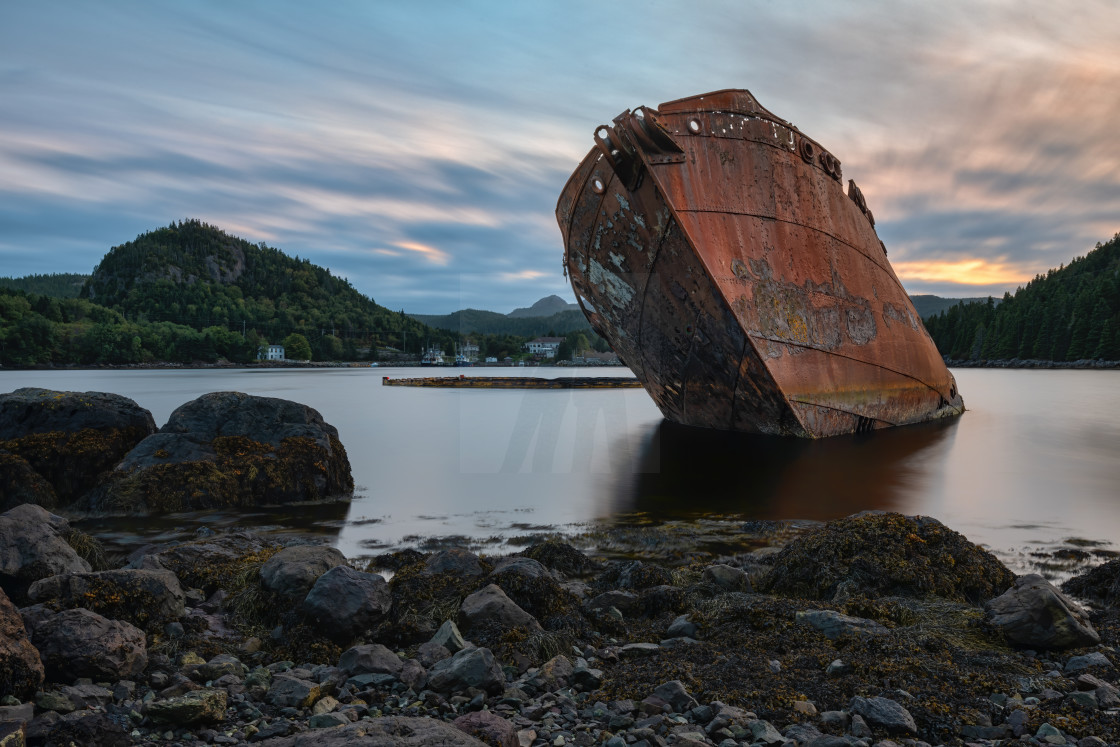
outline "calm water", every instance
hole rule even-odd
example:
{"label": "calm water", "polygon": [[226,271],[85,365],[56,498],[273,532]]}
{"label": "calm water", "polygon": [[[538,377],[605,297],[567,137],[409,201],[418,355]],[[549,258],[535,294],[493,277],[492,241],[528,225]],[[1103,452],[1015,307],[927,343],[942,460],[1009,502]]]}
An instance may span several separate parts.
{"label": "calm water", "polygon": [[[90,529],[111,539],[159,539],[193,531],[198,524],[255,526],[326,533],[348,557],[457,534],[492,552],[512,551],[507,538],[547,530],[576,531],[638,511],[662,518],[683,518],[711,512],[755,518],[824,520],[871,508],[933,515],[1022,568],[1032,549],[1057,547],[1071,540],[1113,549],[1120,530],[1120,371],[1030,371],[966,369],[954,371],[969,411],[953,421],[815,442],[772,440],[696,431],[667,425],[643,390],[532,391],[419,389],[381,386],[381,376],[420,376],[419,369],[327,369],[0,372],[0,392],[24,386],[115,392],[136,399],[162,425],[175,407],[206,392],[228,390],[292,399],[312,406],[337,428],[349,454],[357,487],[352,503],[235,515],[216,513],[126,523],[101,521]],[[630,375],[625,369],[469,369],[466,375]]]}

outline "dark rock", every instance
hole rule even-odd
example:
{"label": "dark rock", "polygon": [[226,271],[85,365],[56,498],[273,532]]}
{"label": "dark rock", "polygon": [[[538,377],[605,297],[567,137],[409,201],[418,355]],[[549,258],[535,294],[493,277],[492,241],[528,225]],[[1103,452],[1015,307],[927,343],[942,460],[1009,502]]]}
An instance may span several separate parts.
{"label": "dark rock", "polygon": [[22,618],[5,593],[0,588],[0,694],[10,694],[21,700],[26,700],[34,694],[44,680],[44,669],[38,652],[30,641]]}
{"label": "dark rock", "polygon": [[560,572],[566,576],[583,577],[599,569],[599,564],[569,544],[558,540],[548,540],[523,550],[519,555],[534,559],[549,568]]}
{"label": "dark rock", "polygon": [[454,622],[450,620],[445,620],[432,638],[430,643],[445,648],[451,655],[469,646]]}
{"label": "dark rock", "polygon": [[543,690],[554,691],[568,686],[574,670],[572,663],[568,658],[562,655],[557,655],[541,666],[533,679],[533,683]]}
{"label": "dark rock", "polygon": [[458,618],[458,627],[471,637],[476,631],[493,629],[505,631],[520,627],[532,631],[540,630],[540,626],[534,617],[514,603],[497,585],[491,584],[465,598],[460,607]]}
{"label": "dark rock", "polygon": [[641,607],[641,599],[636,593],[625,591],[606,591],[592,598],[584,603],[584,608],[590,610],[606,610],[612,606],[625,614],[629,614],[638,611]]}
{"label": "dark rock", "polygon": [[147,654],[145,637],[142,631],[126,622],[109,620],[89,610],[75,609],[61,612],[40,624],[34,631],[33,643],[40,653],[48,679],[68,681],[80,677],[89,677],[97,681],[113,681],[132,678],[141,673],[147,665]]}
{"label": "dark rock", "polygon": [[919,598],[935,597],[978,604],[998,595],[1014,584],[1014,576],[992,554],[970,542],[962,535],[927,517],[908,517],[895,513],[869,513],[838,520],[794,539],[774,559],[772,568],[760,583],[760,590],[811,599],[831,600],[847,591],[871,597],[896,596]]}
{"label": "dark rock", "polygon": [[1094,668],[1113,668],[1112,661],[1103,653],[1099,651],[1094,651],[1087,654],[1071,657],[1065,664],[1064,671],[1068,674],[1072,674],[1085,671]]}
{"label": "dark rock", "polygon": [[392,599],[388,584],[379,574],[363,573],[345,565],[339,565],[323,573],[315,582],[302,603],[302,612],[318,630],[328,637],[340,643],[346,643],[380,623],[390,610]]}
{"label": "dark rock", "polygon": [[666,569],[656,564],[636,560],[616,562],[594,580],[593,585],[601,590],[622,589],[638,591],[652,587],[672,584],[672,574]]}
{"label": "dark rock", "polygon": [[520,743],[517,736],[517,730],[511,722],[490,711],[479,711],[458,717],[453,721],[454,726],[465,733],[478,738],[493,747],[519,747]]}
{"label": "dark rock", "polygon": [[398,655],[381,644],[367,644],[354,647],[344,652],[341,656],[337,667],[347,675],[372,673],[381,674],[389,674],[395,677],[401,673],[403,663]]}
{"label": "dark rock", "polygon": [[70,529],[68,521],[35,505],[22,505],[0,514],[0,586],[18,604],[25,600],[27,588],[36,581],[55,575],[74,572],[88,572],[92,569],[65,540]]}
{"label": "dark rock", "polygon": [[670,624],[666,632],[666,638],[676,638],[681,637],[696,638],[698,634],[699,630],[698,626],[689,619],[689,615],[680,615]]}
{"label": "dark rock", "polygon": [[246,563],[258,562],[274,547],[255,534],[240,532],[172,545],[138,557],[132,562],[131,567],[148,566],[170,570],[176,574],[182,586],[201,590],[208,596],[223,588],[232,586]]}
{"label": "dark rock", "polygon": [[992,623],[999,627],[1008,640],[1019,645],[1036,649],[1056,649],[1077,647],[1099,643],[1100,638],[1079,606],[1039,575],[1031,574],[1018,578],[1014,587],[984,606]]}
{"label": "dark rock", "polygon": [[350,719],[342,713],[334,712],[327,712],[313,715],[308,722],[309,729],[317,729],[330,728],[348,725],[351,723]]}
{"label": "dark rock", "polygon": [[560,585],[551,572],[542,563],[527,557],[511,556],[498,559],[489,577],[490,581],[498,586],[520,607],[539,619],[546,620],[554,616],[569,614],[578,607],[578,598]]}
{"label": "dark rock", "polygon": [[475,647],[460,651],[450,658],[437,663],[428,672],[428,687],[437,692],[460,692],[473,687],[495,694],[500,693],[504,687],[505,679],[502,669],[490,650],[486,648]]}
{"label": "dark rock", "polygon": [[741,569],[723,564],[714,564],[704,569],[701,580],[727,591],[733,591],[748,592],[752,591],[751,585],[748,574]]}
{"label": "dark rock", "polygon": [[266,702],[277,707],[284,707],[307,708],[322,696],[322,687],[317,683],[284,673],[274,678],[265,696]]}
{"label": "dark rock", "polygon": [[219,654],[197,668],[197,673],[202,681],[212,681],[228,675],[233,675],[239,678],[244,678],[249,669],[237,658],[229,654]]}
{"label": "dark rock", "polygon": [[673,680],[660,685],[654,690],[654,694],[666,702],[678,713],[683,713],[697,706],[697,702],[688,692],[681,681]]}
{"label": "dark rock", "polygon": [[263,747],[487,747],[485,743],[446,723],[430,718],[385,717],[362,721],[338,728],[306,732],[287,737],[272,739],[261,743]]}
{"label": "dark rock", "polygon": [[107,714],[88,711],[77,711],[55,719],[45,720],[36,719],[28,728],[27,739],[29,744],[65,745],[69,747],[124,747],[133,743],[131,738],[121,725]]}
{"label": "dark rock", "polygon": [[175,574],[167,570],[143,570],[122,569],[90,573],[75,573],[58,575],[39,580],[29,588],[28,595],[33,602],[48,602],[63,608],[84,607],[109,618],[125,620],[140,627],[152,628],[182,617],[185,610],[184,593]]}
{"label": "dark rock", "polygon": [[1061,589],[1065,592],[1096,603],[1106,608],[1116,607],[1120,598],[1120,559],[1113,559],[1067,580],[1061,585]]}
{"label": "dark rock", "polygon": [[461,578],[468,577],[480,577],[486,574],[486,570],[482,566],[478,556],[463,548],[451,548],[431,554],[425,562],[424,575],[430,575],[447,574]]}
{"label": "dark rock", "polygon": [[335,548],[318,545],[298,545],[283,548],[266,561],[260,570],[261,584],[267,589],[286,598],[298,601],[304,599],[318,579],[330,569],[344,565],[346,561],[345,556]]}
{"label": "dark rock", "polygon": [[237,392],[208,393],[177,408],[159,431],[137,444],[116,467],[110,480],[91,493],[86,508],[119,512],[162,512],[287,503],[346,496],[354,490],[350,464],[335,429],[310,407],[283,399],[253,396]]}
{"label": "dark rock", "polygon": [[809,610],[796,612],[796,621],[801,624],[809,625],[831,640],[835,640],[843,636],[867,636],[882,635],[889,632],[887,628],[874,620],[849,616],[830,610]]}
{"label": "dark rock", "polygon": [[37,388],[23,388],[7,394],[0,394],[0,448],[25,460],[35,472],[48,482],[61,505],[68,505],[94,487],[100,474],[112,469],[131,448],[156,430],[152,414],[132,400],[120,395],[96,392],[60,392]]}
{"label": "dark rock", "polygon": [[900,704],[890,699],[882,697],[865,698],[857,696],[850,701],[847,709],[851,714],[860,716],[869,724],[874,727],[881,728],[892,734],[917,734],[917,726],[911,714]]}
{"label": "dark rock", "polygon": [[227,692],[223,689],[201,689],[173,698],[151,702],[145,709],[146,715],[155,723],[172,725],[177,727],[216,723],[224,720],[227,703]]}
{"label": "dark rock", "polygon": [[421,644],[417,649],[416,656],[421,665],[425,667],[430,667],[436,663],[451,656],[450,650],[443,646],[432,641],[429,641]]}
{"label": "dark rock", "polygon": [[108,706],[113,700],[113,692],[106,688],[91,684],[76,684],[78,685],[60,687],[60,693],[79,709]]}
{"label": "dark rock", "polygon": [[0,448],[0,512],[25,504],[37,505],[49,509],[55,508],[59,502],[51,484],[34,470],[27,460]]}

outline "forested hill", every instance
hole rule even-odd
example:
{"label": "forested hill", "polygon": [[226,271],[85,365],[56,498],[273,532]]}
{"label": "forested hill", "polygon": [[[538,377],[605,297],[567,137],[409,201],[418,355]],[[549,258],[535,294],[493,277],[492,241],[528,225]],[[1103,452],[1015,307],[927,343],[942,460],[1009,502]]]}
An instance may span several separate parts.
{"label": "forested hill", "polygon": [[228,235],[216,227],[190,219],[139,236],[134,240],[111,249],[96,267],[81,295],[100,305],[120,312],[127,320],[141,322],[169,322],[199,329],[218,327],[233,332],[254,333],[262,339],[278,342],[295,332],[308,338],[316,357],[337,358],[343,346],[378,344],[399,347],[406,343],[416,349],[427,340],[443,344],[446,334],[437,333],[402,313],[389,311],[353,288],[348,281],[305,259],[293,258],[276,249]]}
{"label": "forested hill", "polygon": [[942,354],[954,360],[986,360],[1035,359],[1061,362],[1087,359],[1120,360],[1120,233],[1069,264],[1037,277],[1012,295],[1006,294],[998,305],[993,302],[956,306],[926,319],[925,324]]}
{"label": "forested hill", "polygon": [[473,332],[485,334],[503,334],[532,337],[553,334],[590,330],[590,325],[582,311],[574,311],[566,310],[546,316],[528,316],[516,317],[495,312],[471,309],[465,309],[445,315],[429,315],[411,314],[413,318],[433,327],[465,334]]}
{"label": "forested hill", "polygon": [[77,298],[90,275],[71,273],[53,273],[51,274],[38,274],[19,277],[0,277],[0,287],[23,291],[29,293],[56,298]]}

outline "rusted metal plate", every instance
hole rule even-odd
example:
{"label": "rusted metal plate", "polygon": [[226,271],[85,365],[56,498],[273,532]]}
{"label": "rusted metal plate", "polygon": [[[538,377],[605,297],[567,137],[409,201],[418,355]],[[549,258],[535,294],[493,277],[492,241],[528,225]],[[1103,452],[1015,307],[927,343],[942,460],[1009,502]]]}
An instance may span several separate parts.
{"label": "rusted metal plate", "polygon": [[862,193],[851,181],[845,195],[840,162],[822,146],[762,108],[748,91],[723,91],[624,113],[595,132],[596,145],[572,175],[557,205],[557,216],[565,241],[565,264],[580,303],[591,322],[633,370],[668,419],[690,425],[750,432],[818,437],[917,422],[964,411],[953,380],[890,265]]}

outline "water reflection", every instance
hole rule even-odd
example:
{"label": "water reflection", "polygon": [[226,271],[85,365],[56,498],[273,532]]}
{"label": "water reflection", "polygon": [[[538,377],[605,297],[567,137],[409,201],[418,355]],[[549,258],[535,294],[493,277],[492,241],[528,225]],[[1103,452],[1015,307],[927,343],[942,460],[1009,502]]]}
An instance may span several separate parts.
{"label": "water reflection", "polygon": [[251,531],[311,536],[326,543],[336,543],[341,529],[346,520],[350,504],[344,500],[324,503],[192,512],[147,516],[90,518],[74,521],[74,526],[98,538],[110,553],[125,555],[145,545],[188,540],[214,532],[235,531]]}
{"label": "water reflection", "polygon": [[663,421],[654,428],[643,451],[641,468],[633,476],[630,510],[645,512],[657,518],[679,518],[709,513],[735,514],[750,518],[828,520],[864,510],[905,510],[910,496],[928,477],[929,457],[943,449],[956,431],[960,419],[953,419],[855,436],[810,441],[761,437],[686,427]]}

